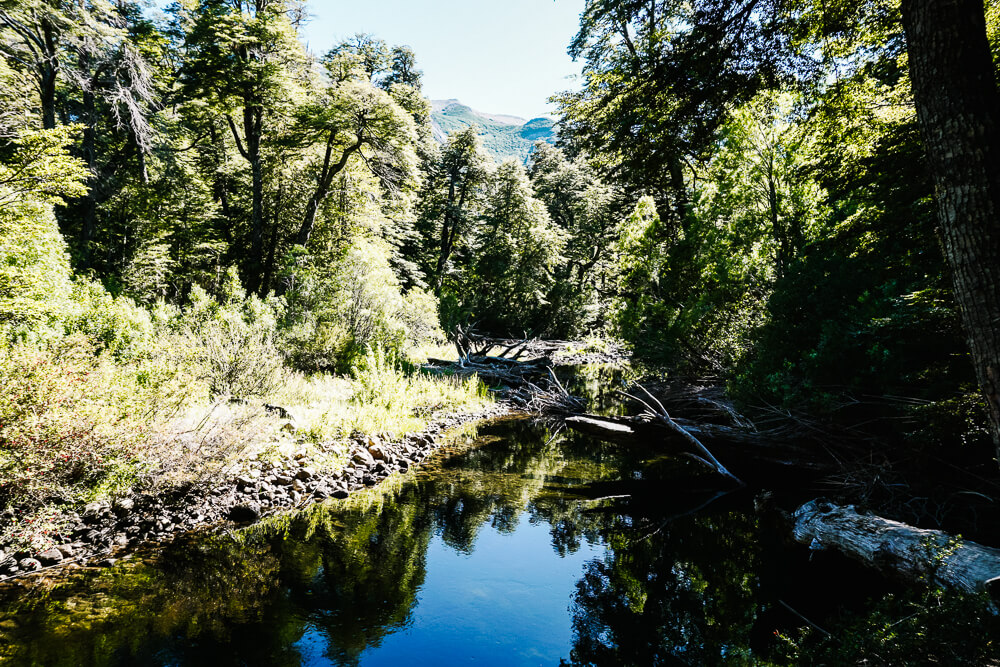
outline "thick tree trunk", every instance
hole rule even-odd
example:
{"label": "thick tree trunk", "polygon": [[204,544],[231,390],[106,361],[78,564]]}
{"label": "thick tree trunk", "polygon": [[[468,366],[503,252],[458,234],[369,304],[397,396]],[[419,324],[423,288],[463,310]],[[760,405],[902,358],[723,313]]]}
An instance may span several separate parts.
{"label": "thick tree trunk", "polygon": [[988,408],[994,442],[1000,459],[1000,273],[1000,109],[1000,100],[985,26],[983,0],[902,0],[903,20],[907,41],[911,78],[919,123],[934,181],[942,239],[977,376]]}
{"label": "thick tree trunk", "polygon": [[987,591],[995,595],[996,582],[991,581],[1000,575],[1000,549],[986,547],[973,542],[964,542],[940,531],[921,529],[877,516],[860,514],[851,506],[837,506],[816,499],[799,507],[794,514],[795,522],[793,533],[795,540],[816,550],[833,549],[887,574],[913,582],[946,587],[968,593]]}

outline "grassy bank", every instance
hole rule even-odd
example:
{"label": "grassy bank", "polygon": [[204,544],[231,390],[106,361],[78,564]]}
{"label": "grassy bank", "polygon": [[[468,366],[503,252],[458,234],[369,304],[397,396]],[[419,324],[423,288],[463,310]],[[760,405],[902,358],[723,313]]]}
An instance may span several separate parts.
{"label": "grassy bank", "polygon": [[350,435],[355,432],[398,435],[423,429],[440,413],[481,409],[492,400],[478,379],[428,376],[416,365],[429,353],[442,356],[443,337],[436,326],[421,338],[399,334],[389,346],[386,337],[371,336],[361,346],[357,337],[344,336],[328,346],[329,357],[342,359],[341,369],[296,367],[290,335],[280,320],[284,304],[244,296],[237,283],[219,299],[196,293],[184,309],[161,304],[146,309],[94,286],[79,284],[58,317],[26,326],[8,326],[0,354],[0,549],[37,552],[52,544],[56,536],[72,533],[65,515],[89,502],[109,500],[131,491],[159,492],[192,482],[207,482],[236,473],[249,458],[277,459],[304,452],[320,470],[342,467]]}

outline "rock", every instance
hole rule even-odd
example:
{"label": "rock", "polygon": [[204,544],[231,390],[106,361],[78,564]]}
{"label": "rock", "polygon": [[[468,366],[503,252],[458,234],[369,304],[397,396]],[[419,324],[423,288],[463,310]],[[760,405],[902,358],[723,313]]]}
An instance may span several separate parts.
{"label": "rock", "polygon": [[342,499],[346,498],[350,495],[347,490],[343,488],[338,488],[333,490],[330,496],[336,499]]}
{"label": "rock", "polygon": [[258,505],[254,503],[243,503],[235,506],[229,511],[229,518],[233,521],[239,523],[245,523],[257,521],[260,515],[260,510]]}
{"label": "rock", "polygon": [[301,499],[301,494],[299,491],[293,490],[291,495],[291,499],[293,504],[297,504]]}
{"label": "rock", "polygon": [[294,423],[290,422],[286,422],[281,426],[280,431],[285,433],[292,434],[296,433],[297,429]]}
{"label": "rock", "polygon": [[39,560],[32,558],[25,558],[20,560],[18,564],[20,570],[29,571],[27,572],[34,571],[41,569],[42,564]]}
{"label": "rock", "polygon": [[352,460],[356,463],[363,465],[374,465],[374,459],[367,449],[359,449],[353,454]]}
{"label": "rock", "polygon": [[268,413],[273,414],[283,419],[294,421],[296,421],[292,413],[284,407],[265,403],[263,407]]}
{"label": "rock", "polygon": [[369,475],[365,475],[362,480],[365,486],[373,486],[376,484],[376,480],[373,476]]}
{"label": "rock", "polygon": [[0,559],[0,573],[11,573],[17,570],[17,561],[12,555],[7,555]]}
{"label": "rock", "polygon": [[113,545],[120,547],[124,547],[128,546],[129,542],[128,537],[124,534],[120,533],[116,534],[112,541]]}
{"label": "rock", "polygon": [[303,467],[296,473],[295,477],[300,480],[305,481],[312,479],[315,475],[313,469],[307,467]]}
{"label": "rock", "polygon": [[111,567],[115,565],[118,559],[112,558],[104,558],[96,564],[101,567]]}
{"label": "rock", "polygon": [[245,475],[241,475],[236,478],[237,485],[241,487],[247,487],[255,485],[255,479]]}
{"label": "rock", "polygon": [[305,490],[305,486],[300,479],[294,479],[292,485],[293,490],[297,492],[301,492]]}
{"label": "rock", "polygon": [[275,480],[275,484],[282,486],[288,486],[293,484],[294,478],[290,476],[284,475],[278,475]]}
{"label": "rock", "polygon": [[135,505],[135,501],[132,498],[124,497],[116,499],[116,500],[113,506],[113,510],[116,515],[120,517],[123,517],[133,510]]}
{"label": "rock", "polygon": [[61,561],[64,557],[60,550],[53,547],[46,550],[37,555],[37,559],[42,565],[46,566],[55,564]]}

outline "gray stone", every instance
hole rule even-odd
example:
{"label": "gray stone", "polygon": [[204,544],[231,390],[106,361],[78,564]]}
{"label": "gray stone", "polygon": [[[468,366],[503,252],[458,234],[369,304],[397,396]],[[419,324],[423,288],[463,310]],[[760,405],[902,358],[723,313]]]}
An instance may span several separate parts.
{"label": "gray stone", "polygon": [[116,500],[113,507],[114,512],[120,517],[123,517],[133,510],[135,502],[132,498],[124,497]]}
{"label": "gray stone", "polygon": [[314,477],[315,473],[313,469],[308,467],[303,467],[296,473],[295,477],[300,480],[307,481]]}
{"label": "gray stone", "polygon": [[37,555],[37,560],[44,566],[52,565],[59,562],[64,558],[59,549],[53,547],[46,550]]}
{"label": "gray stone", "polygon": [[297,492],[301,492],[305,490],[305,486],[301,480],[295,479],[292,485],[293,490]]}
{"label": "gray stone", "polygon": [[32,558],[25,558],[20,560],[18,564],[20,570],[29,571],[33,571],[41,569],[42,565],[40,561],[36,559]]}
{"label": "gray stone", "polygon": [[247,487],[255,485],[255,480],[251,477],[244,475],[239,475],[236,480],[237,484],[241,487]]}
{"label": "gray stone", "polygon": [[301,493],[298,491],[294,491],[293,489],[291,496],[292,503],[298,503],[301,499]]}
{"label": "gray stone", "polygon": [[370,465],[374,464],[374,459],[367,449],[359,449],[353,454],[352,460],[356,463],[364,465]]}
{"label": "gray stone", "polygon": [[276,477],[275,482],[277,485],[284,486],[293,485],[293,477],[285,475],[280,475]]}

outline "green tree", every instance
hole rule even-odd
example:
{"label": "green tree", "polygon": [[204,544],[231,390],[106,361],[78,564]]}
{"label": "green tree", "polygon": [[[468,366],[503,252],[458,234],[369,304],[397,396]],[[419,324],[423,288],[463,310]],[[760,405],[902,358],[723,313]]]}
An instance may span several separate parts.
{"label": "green tree", "polygon": [[265,158],[268,141],[274,141],[281,125],[292,112],[295,99],[307,81],[308,61],[289,18],[286,4],[280,0],[255,0],[245,3],[241,0],[203,0],[199,5],[186,40],[187,59],[180,78],[188,97],[205,101],[213,114],[225,121],[239,154],[248,162],[251,173],[251,210],[248,234],[249,242],[244,264],[245,285],[250,292],[261,291],[265,267]]}
{"label": "green tree", "polygon": [[566,260],[561,254],[565,246],[565,233],[553,224],[543,203],[535,198],[524,168],[510,160],[498,167],[485,186],[483,208],[477,235],[472,243],[471,264],[466,272],[461,295],[475,320],[488,330],[500,333],[546,332],[552,325],[543,318],[548,295],[554,283],[556,270]]}
{"label": "green tree", "polygon": [[427,249],[424,268],[437,296],[441,296],[453,254],[460,245],[465,243],[474,223],[481,187],[488,174],[488,161],[474,128],[470,127],[449,137],[439,156],[429,166],[425,184],[420,195],[418,226]]}

